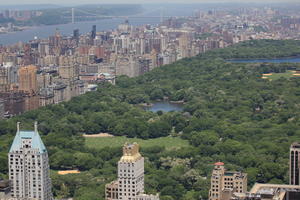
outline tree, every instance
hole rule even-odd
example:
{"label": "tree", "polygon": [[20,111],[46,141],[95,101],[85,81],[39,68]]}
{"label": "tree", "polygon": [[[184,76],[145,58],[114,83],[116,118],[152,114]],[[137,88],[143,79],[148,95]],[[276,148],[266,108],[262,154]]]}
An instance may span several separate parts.
{"label": "tree", "polygon": [[195,131],[191,133],[191,140],[190,140],[192,145],[196,146],[203,145],[214,145],[219,141],[219,137],[217,133],[214,131],[209,131],[195,132]]}
{"label": "tree", "polygon": [[87,170],[93,168],[95,165],[96,167],[96,160],[94,156],[90,153],[83,153],[77,152],[79,153],[75,153],[74,156],[75,163],[74,163],[77,168],[79,168],[79,170]]}
{"label": "tree", "polygon": [[154,138],[168,136],[170,132],[172,127],[167,122],[163,121],[157,121],[149,123],[149,136],[152,138]]}

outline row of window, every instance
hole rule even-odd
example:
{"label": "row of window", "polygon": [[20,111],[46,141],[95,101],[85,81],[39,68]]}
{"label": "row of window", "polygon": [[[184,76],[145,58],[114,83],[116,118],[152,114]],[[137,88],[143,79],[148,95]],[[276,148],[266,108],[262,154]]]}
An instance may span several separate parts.
{"label": "row of window", "polygon": [[[123,184],[135,184],[137,182],[133,181],[127,180],[128,181],[124,180],[123,179]],[[119,181],[120,186],[122,183],[122,181]]]}

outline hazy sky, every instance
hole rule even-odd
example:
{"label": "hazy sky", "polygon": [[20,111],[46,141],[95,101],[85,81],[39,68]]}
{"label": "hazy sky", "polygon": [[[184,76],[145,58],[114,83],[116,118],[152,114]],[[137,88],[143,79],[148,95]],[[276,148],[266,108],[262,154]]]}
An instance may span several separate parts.
{"label": "hazy sky", "polygon": [[260,3],[273,2],[278,3],[295,2],[299,2],[299,0],[0,0],[0,6],[2,5],[23,4],[60,4],[58,5],[65,4],[88,4],[90,3],[95,4],[116,3],[123,3],[121,4],[130,3],[136,3],[140,4],[145,3],[201,3],[222,2],[256,2]]}

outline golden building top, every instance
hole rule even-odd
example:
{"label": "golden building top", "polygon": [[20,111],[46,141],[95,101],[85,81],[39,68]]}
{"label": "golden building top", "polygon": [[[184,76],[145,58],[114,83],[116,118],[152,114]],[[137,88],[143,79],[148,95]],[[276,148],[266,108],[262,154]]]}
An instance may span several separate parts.
{"label": "golden building top", "polygon": [[139,152],[139,145],[136,143],[131,144],[125,143],[125,145],[123,147],[123,155],[120,160],[120,162],[134,162],[138,160],[142,157],[140,153]]}

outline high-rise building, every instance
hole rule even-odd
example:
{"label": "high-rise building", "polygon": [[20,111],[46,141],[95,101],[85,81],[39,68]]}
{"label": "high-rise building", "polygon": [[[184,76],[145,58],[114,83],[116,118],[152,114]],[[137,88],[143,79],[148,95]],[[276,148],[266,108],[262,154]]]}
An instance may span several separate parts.
{"label": "high-rise building", "polygon": [[37,76],[37,67],[32,65],[28,66],[22,67],[19,69],[19,90],[25,92],[32,93],[36,93],[38,89]]}
{"label": "high-rise building", "polygon": [[240,193],[245,193],[247,189],[247,174],[239,172],[232,172],[226,171],[225,166],[224,168],[224,163],[220,162],[216,162],[212,173],[211,182],[211,188],[209,192],[209,200],[221,200],[225,199],[221,196],[225,196],[229,189],[230,190]]}
{"label": "high-rise building", "polygon": [[2,66],[0,66],[0,92],[6,92],[10,90],[12,84],[16,84],[18,82],[17,71],[18,73],[18,68],[15,66],[14,66],[12,62],[7,62],[9,63],[6,63]]}
{"label": "high-rise building", "polygon": [[290,147],[290,162],[289,171],[290,181],[290,185],[300,185],[300,175],[299,177],[300,170],[299,166],[300,162],[299,158],[300,154],[300,143],[296,143],[295,141]]}
{"label": "high-rise building", "polygon": [[114,181],[111,183],[106,185],[106,200],[159,200],[158,195],[148,195],[144,194],[144,159],[139,152],[139,145],[135,143],[133,144],[125,144],[123,148],[123,155],[118,163],[118,180]]}
{"label": "high-rise building", "polygon": [[30,66],[21,67],[19,70],[19,91],[24,93],[26,95],[25,98],[25,110],[27,111],[36,109],[39,107],[39,103],[38,90],[37,71],[37,67],[32,65],[28,65]]}
{"label": "high-rise building", "polygon": [[73,29],[73,39],[74,39],[78,40],[80,35],[79,34],[79,29],[75,29],[74,31]]}
{"label": "high-rise building", "polygon": [[51,182],[49,172],[48,154],[46,149],[39,135],[37,128],[37,123],[35,123],[34,131],[20,131],[20,122],[17,125],[17,132],[12,145],[9,152],[8,156],[9,174],[9,179],[11,183],[11,194],[13,198],[21,199],[36,200],[51,200],[53,199],[51,191]]}
{"label": "high-rise building", "polygon": [[96,35],[96,25],[94,25],[92,26],[91,37],[93,39],[95,39]]}

